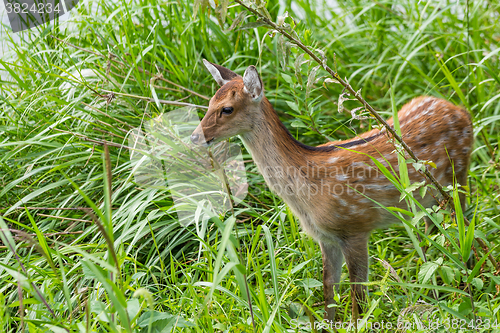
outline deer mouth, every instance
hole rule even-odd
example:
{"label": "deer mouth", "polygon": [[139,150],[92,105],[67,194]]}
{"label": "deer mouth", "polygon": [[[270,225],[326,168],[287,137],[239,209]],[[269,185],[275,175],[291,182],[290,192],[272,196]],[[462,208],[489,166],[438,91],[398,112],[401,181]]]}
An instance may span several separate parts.
{"label": "deer mouth", "polygon": [[201,142],[196,145],[207,148],[213,144],[214,142],[214,138],[212,138],[212,139]]}

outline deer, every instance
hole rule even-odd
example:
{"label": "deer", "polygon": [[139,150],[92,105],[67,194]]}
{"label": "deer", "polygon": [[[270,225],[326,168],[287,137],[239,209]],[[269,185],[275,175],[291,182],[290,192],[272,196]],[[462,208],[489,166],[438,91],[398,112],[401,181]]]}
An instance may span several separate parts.
{"label": "deer", "polygon": [[[335,317],[334,288],[338,291],[344,258],[348,270],[351,292],[352,316],[357,319],[363,311],[362,304],[366,304],[367,288],[363,283],[368,281],[368,243],[370,234],[373,230],[386,227],[400,221],[381,206],[405,208],[406,202],[400,200],[400,192],[389,179],[378,170],[370,156],[374,157],[386,167],[392,167],[396,174],[399,170],[397,152],[385,128],[375,128],[348,140],[330,142],[317,146],[308,146],[295,139],[280,120],[278,115],[264,93],[263,83],[255,66],[249,66],[241,76],[226,68],[203,59],[203,63],[220,87],[210,100],[208,110],[190,138],[194,144],[207,146],[234,136],[239,136],[270,189],[282,198],[300,222],[303,230],[319,242],[323,264],[323,281],[325,304],[325,320],[333,322]],[[398,113],[402,138],[420,160],[434,161],[436,167],[429,170],[443,186],[466,183],[473,141],[472,121],[468,111],[443,99],[429,96],[420,96],[405,104]],[[437,194],[422,197],[414,196],[424,207],[429,208],[438,203]],[[419,171],[410,166],[407,171],[411,183],[425,179]],[[459,195],[461,205],[465,206],[465,197],[463,193]],[[431,221],[425,220],[426,230],[434,226]],[[387,124],[395,126],[392,117]]]}

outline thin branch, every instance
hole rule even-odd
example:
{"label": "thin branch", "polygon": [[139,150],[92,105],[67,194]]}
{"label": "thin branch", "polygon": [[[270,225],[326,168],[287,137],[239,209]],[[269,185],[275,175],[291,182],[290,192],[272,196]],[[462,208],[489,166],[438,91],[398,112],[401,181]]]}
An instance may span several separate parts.
{"label": "thin branch", "polygon": [[98,140],[92,139],[82,134],[72,132],[50,127],[51,130],[59,131],[60,132],[74,135],[79,137],[87,141],[99,144],[100,145],[107,145],[119,148],[124,148],[132,150],[138,150],[136,149],[128,146],[115,143],[110,141],[104,140]]}
{"label": "thin branch", "polygon": [[[158,102],[162,104],[178,106],[193,107],[207,109],[209,107],[188,103],[183,102],[171,101],[163,100],[159,99]],[[101,90],[104,92],[127,97],[135,98],[148,101],[153,103],[157,101],[152,98],[135,95],[122,93],[111,91],[105,90]]]}
{"label": "thin branch", "polygon": [[[41,233],[46,237],[63,235],[80,234],[84,233],[82,232],[84,231],[77,231],[71,232],[63,231],[65,232],[46,233]],[[15,229],[7,229],[11,232],[21,234],[21,236],[13,236],[16,237],[21,238],[26,236],[35,237],[38,235],[36,234],[28,234],[23,231]],[[87,222],[91,222],[93,221],[89,221]]]}
{"label": "thin branch", "polygon": [[107,131],[94,127],[92,129],[100,132],[106,134],[122,139],[123,139],[125,138],[121,136],[111,132]]}
{"label": "thin branch", "polygon": [[[99,113],[112,119],[113,120],[122,124],[129,127],[130,128],[134,128],[134,126],[132,126],[129,124],[125,122],[115,118],[108,114],[91,105],[84,102],[80,102],[84,105]],[[129,132],[121,129],[122,128],[117,128],[127,133]]]}
{"label": "thin branch", "polygon": [[57,207],[17,207],[12,209],[22,209],[43,210],[88,210],[92,208],[84,207],[61,207],[63,208]]}
{"label": "thin branch", "polygon": [[[108,59],[112,61],[125,67],[130,67],[130,65],[116,59],[118,56],[112,53],[109,53],[110,57],[104,55],[100,53],[80,47],[69,42],[63,40],[55,36],[51,35],[51,37],[67,45],[77,49],[97,56],[103,58]],[[146,73],[147,75],[154,76],[158,79],[170,84],[176,87],[199,97],[206,100],[210,100],[210,98],[206,96],[196,92],[188,88],[182,86],[169,80],[164,78],[160,75],[155,75],[141,67],[137,66],[137,70],[142,73]]]}
{"label": "thin branch", "polygon": [[[60,216],[51,215],[47,214],[37,213],[38,216],[47,217],[58,219],[62,219],[64,221],[66,220],[71,221],[88,223],[92,223],[92,221],[88,220],[72,218]],[[58,209],[60,208],[55,208]],[[46,207],[45,209],[47,209]]]}

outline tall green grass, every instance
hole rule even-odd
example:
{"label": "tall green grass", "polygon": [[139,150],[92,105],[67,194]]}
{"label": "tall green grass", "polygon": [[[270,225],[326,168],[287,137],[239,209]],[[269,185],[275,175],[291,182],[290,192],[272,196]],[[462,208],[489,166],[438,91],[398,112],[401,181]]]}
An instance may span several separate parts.
{"label": "tall green grass", "polygon": [[[2,55],[1,62],[11,76],[1,82],[0,105],[0,332],[252,332],[254,320],[257,332],[306,332],[323,317],[320,247],[301,231],[297,221],[282,201],[265,186],[253,163],[247,163],[250,196],[231,213],[210,219],[205,230],[179,225],[168,190],[140,187],[131,173],[127,133],[145,120],[176,108],[161,101],[181,102],[205,106],[217,87],[201,62],[202,57],[242,73],[250,63],[258,66],[269,98],[292,133],[308,145],[349,138],[376,125],[372,120],[352,120],[349,112],[337,113],[341,86],[324,81],[326,73],[319,71],[309,80],[316,65],[292,47],[287,62],[283,54],[285,40],[265,35],[269,30],[254,23],[256,18],[237,6],[229,6],[226,22],[219,21],[217,11],[200,8],[194,17],[193,4],[181,1],[83,2],[75,12],[74,23],[44,26],[20,35],[22,41],[11,44],[11,53]],[[449,210],[421,213],[410,192],[405,200],[414,205],[413,218],[389,229],[374,231],[370,243],[370,296],[362,332],[379,323],[406,323],[408,332],[443,332],[472,330],[471,319],[485,332],[497,330],[491,326],[500,321],[499,276],[485,252],[499,260],[499,189],[500,163],[498,154],[500,107],[499,99],[500,5],[491,1],[460,2],[440,1],[344,1],[331,8],[320,2],[298,1],[269,2],[266,6],[273,20],[287,12],[297,21],[296,33],[307,46],[323,52],[329,64],[386,117],[414,96],[435,94],[468,108],[474,121],[475,144],[467,189],[467,207],[463,214],[474,226],[465,229],[460,211],[453,220]],[[350,321],[350,300],[347,272],[344,268],[337,307],[338,321]],[[440,231],[429,236],[423,233],[423,213],[435,221]],[[424,259],[415,243],[429,247]],[[359,107],[353,100],[342,105],[348,110]],[[488,249],[482,249],[471,235],[482,240]]]}

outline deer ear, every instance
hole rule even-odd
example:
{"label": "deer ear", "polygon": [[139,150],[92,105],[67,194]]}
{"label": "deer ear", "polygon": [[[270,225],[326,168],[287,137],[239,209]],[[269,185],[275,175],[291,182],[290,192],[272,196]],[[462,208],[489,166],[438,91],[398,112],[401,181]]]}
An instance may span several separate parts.
{"label": "deer ear", "polygon": [[224,67],[210,62],[205,59],[203,59],[204,64],[209,71],[212,75],[216,82],[221,86],[225,85],[228,82],[234,78],[239,76],[239,75],[228,69]]}
{"label": "deer ear", "polygon": [[262,100],[263,94],[263,84],[261,80],[257,70],[255,66],[251,65],[246,70],[243,77],[244,86],[245,91],[250,94],[252,98],[256,101]]}

